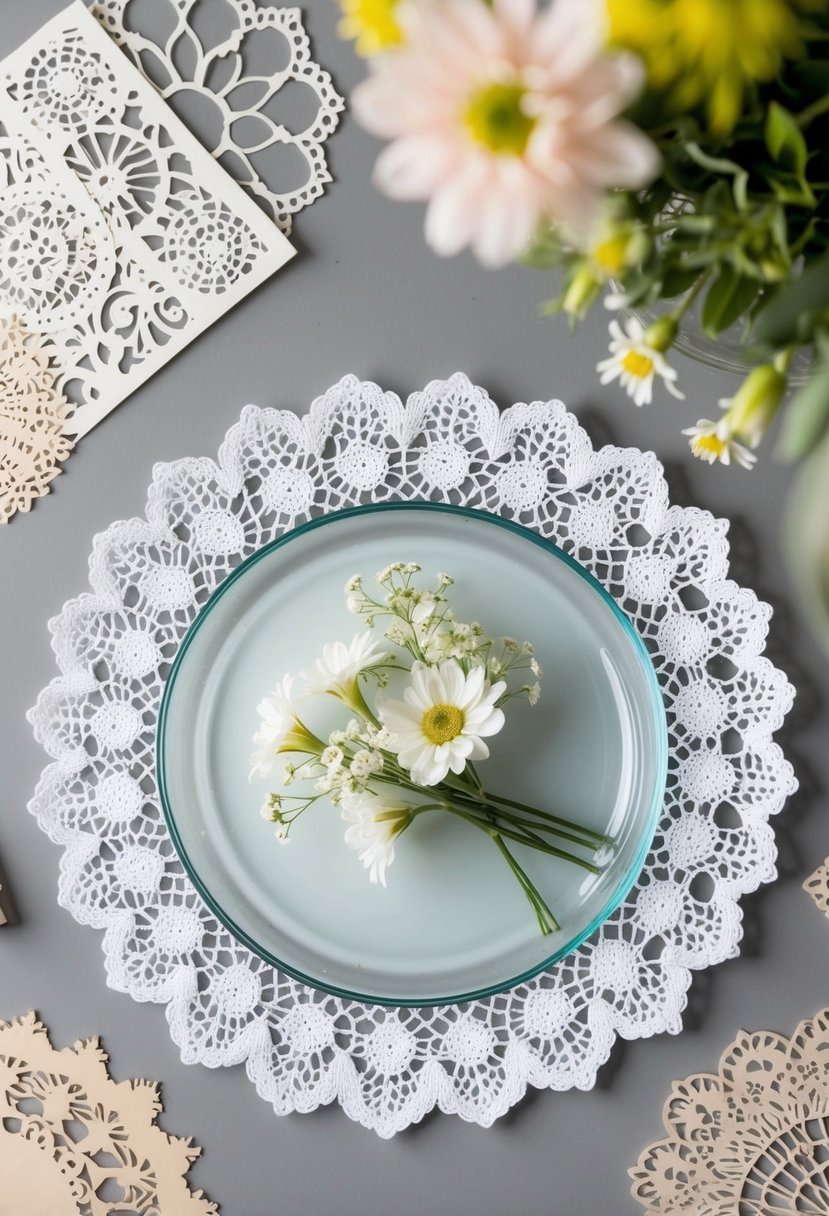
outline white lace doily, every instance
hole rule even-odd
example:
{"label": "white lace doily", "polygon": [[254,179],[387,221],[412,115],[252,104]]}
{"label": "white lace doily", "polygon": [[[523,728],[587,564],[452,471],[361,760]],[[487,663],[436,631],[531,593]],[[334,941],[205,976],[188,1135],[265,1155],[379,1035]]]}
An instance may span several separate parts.
{"label": "white lace doily", "polygon": [[[412,395],[405,407],[395,395],[348,376],[312,405],[308,416],[247,407],[222,446],[218,462],[196,458],[155,466],[146,518],[115,523],[94,541],[90,592],[68,603],[51,625],[61,675],[43,692],[29,718],[51,758],[30,806],[42,827],[64,850],[58,899],[80,922],[103,930],[108,984],[135,999],[166,1003],[171,1031],[185,1061],[217,1066],[245,1062],[250,1079],[276,1112],[308,1111],[337,1099],[349,1116],[387,1138],[436,1107],[488,1126],[522,1097],[527,1086],[589,1089],[618,1035],[630,1039],[679,1030],[692,971],[737,955],[741,932],[740,896],[775,877],[775,845],[769,820],[797,785],[773,735],[792,703],[794,689],[762,653],[771,609],[728,578],[727,524],[702,510],[671,506],[660,465],[653,454],[607,446],[597,451],[561,402],[518,404],[501,414],[484,392],[459,375]],[[586,944],[548,972],[506,993],[458,1007],[399,1011],[350,1003],[309,989],[264,964],[232,939],[203,906],[177,861],[158,803],[153,737],[162,685],[181,636],[216,585],[249,553],[313,515],[364,502],[416,498],[460,503],[511,517],[553,539],[605,584],[634,622],[652,655],[664,691],[670,726],[670,775],[662,819],[640,880],[628,900]]]}

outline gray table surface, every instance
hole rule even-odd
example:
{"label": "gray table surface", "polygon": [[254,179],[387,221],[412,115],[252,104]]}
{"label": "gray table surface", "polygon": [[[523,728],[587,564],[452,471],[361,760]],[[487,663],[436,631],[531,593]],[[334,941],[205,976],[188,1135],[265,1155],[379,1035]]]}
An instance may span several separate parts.
{"label": "gray table surface", "polygon": [[[730,377],[677,358],[688,401],[684,407],[665,396],[639,411],[616,388],[600,389],[593,366],[604,350],[606,318],[597,314],[571,339],[563,322],[538,320],[536,306],[550,286],[544,275],[517,269],[488,274],[467,257],[440,262],[423,245],[420,207],[387,202],[369,184],[376,145],[347,115],[329,148],[335,183],[296,223],[297,259],[153,378],[82,442],[50,496],[0,531],[2,675],[0,682],[0,857],[19,923],[0,930],[0,1018],[37,1008],[60,1045],[98,1032],[111,1055],[114,1075],[150,1077],[163,1082],[166,1129],[193,1136],[205,1149],[191,1176],[231,1216],[360,1216],[368,1210],[396,1216],[589,1216],[637,1212],[625,1175],[643,1147],[661,1135],[661,1109],[673,1079],[712,1069],[739,1026],[790,1031],[829,1000],[829,927],[800,885],[829,851],[827,716],[829,671],[791,598],[778,534],[790,473],[770,460],[751,474],[692,463],[679,427],[711,412],[735,384]],[[56,903],[59,854],[25,810],[44,762],[23,715],[55,672],[45,622],[84,587],[92,536],[114,520],[141,514],[153,462],[214,453],[246,402],[305,410],[310,401],[349,370],[404,395],[460,368],[501,403],[558,396],[568,403],[597,440],[655,449],[667,467],[674,501],[703,506],[731,520],[736,576],[776,606],[770,652],[794,682],[799,694],[783,740],[801,781],[801,791],[779,821],[780,878],[744,903],[745,934],[741,957],[695,978],[682,1035],[618,1045],[592,1093],[534,1093],[490,1131],[439,1114],[386,1143],[331,1106],[308,1116],[275,1117],[239,1068],[213,1070],[182,1065],[159,1006],[136,1003],[106,987],[99,933],[79,926]],[[310,0],[304,14],[317,59],[331,69],[347,98],[362,68],[335,35],[336,10],[330,0]],[[7,53],[61,7],[60,0],[0,0],[0,53]]]}

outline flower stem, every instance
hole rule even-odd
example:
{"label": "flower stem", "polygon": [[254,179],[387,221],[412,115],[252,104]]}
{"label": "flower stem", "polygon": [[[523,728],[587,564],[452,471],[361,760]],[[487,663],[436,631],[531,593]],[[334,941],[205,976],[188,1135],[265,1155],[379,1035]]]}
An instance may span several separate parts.
{"label": "flower stem", "polygon": [[599,874],[602,869],[592,863],[567,852],[545,842],[539,842],[526,834],[500,824],[496,826],[490,816],[484,819],[453,803],[447,801],[443,804],[448,812],[462,818],[492,835],[499,834],[526,846],[577,865],[594,874]]}
{"label": "flower stem", "polygon": [[802,129],[809,125],[814,119],[829,111],[829,94],[826,94],[800,112],[796,117],[797,125]]}
{"label": "flower stem", "polygon": [[513,808],[560,826],[568,831],[585,838],[585,844],[597,848],[609,843],[608,838],[600,833],[589,828],[583,827],[570,820],[538,809],[518,801],[481,789],[479,801],[496,804]]}
{"label": "flower stem", "polygon": [[557,931],[560,927],[553,914],[532,881],[511,853],[499,834],[495,834],[492,838],[496,846],[504,857],[525,893],[528,900],[535,912],[541,932],[545,936]]}

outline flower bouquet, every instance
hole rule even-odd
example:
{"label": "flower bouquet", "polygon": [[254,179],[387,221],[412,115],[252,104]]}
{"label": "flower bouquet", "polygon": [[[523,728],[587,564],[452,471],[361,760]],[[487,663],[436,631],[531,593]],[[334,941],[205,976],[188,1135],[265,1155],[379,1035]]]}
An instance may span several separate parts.
{"label": "flower bouquet", "polygon": [[[829,478],[829,9],[828,0],[552,0],[545,8],[527,0],[343,0],[342,36],[355,38],[357,52],[371,57],[369,77],[354,90],[354,110],[366,129],[389,142],[376,163],[375,182],[393,198],[427,200],[426,239],[437,254],[452,255],[468,245],[485,265],[496,267],[513,260],[560,273],[560,290],[544,311],[564,313],[576,324],[604,294],[607,307],[629,315],[610,321],[610,355],[597,364],[603,383],[618,380],[638,406],[651,403],[655,384],[682,398],[670,356],[680,337],[700,327],[711,340],[734,334],[747,375],[735,393],[720,401],[720,416],[701,419],[686,429],[693,455],[709,462],[753,467],[757,448],[786,399],[787,387],[798,386],[785,408],[778,446],[792,461],[812,454],[819,468],[807,484]],[[793,546],[807,533],[820,566],[826,634],[829,641],[829,532],[821,495],[801,496]]]}
{"label": "flower bouquet", "polygon": [[[283,844],[289,841],[294,824],[311,806],[337,807],[346,826],[345,843],[357,852],[372,882],[384,884],[399,840],[425,813],[451,816],[488,835],[525,893],[544,935],[560,927],[546,901],[515,856],[515,845],[537,850],[598,874],[610,856],[611,842],[603,835],[549,811],[532,807],[485,787],[475,765],[489,757],[488,741],[503,728],[507,703],[523,696],[534,706],[540,697],[541,670],[530,643],[487,636],[478,622],[459,622],[448,603],[452,578],[442,573],[432,588],[417,587],[418,563],[394,562],[376,576],[378,590],[370,594],[357,574],[346,585],[347,607],[368,626],[349,643],[326,644],[320,658],[298,678],[287,673],[258,706],[260,722],[251,759],[251,779],[270,776],[280,755],[296,756],[282,768],[282,790],[269,792],[260,810]],[[322,739],[301,715],[303,702],[316,694],[335,698],[350,717]],[[384,624],[381,643],[371,633]],[[380,693],[372,706],[370,687]],[[305,783],[301,794],[286,791]]]}

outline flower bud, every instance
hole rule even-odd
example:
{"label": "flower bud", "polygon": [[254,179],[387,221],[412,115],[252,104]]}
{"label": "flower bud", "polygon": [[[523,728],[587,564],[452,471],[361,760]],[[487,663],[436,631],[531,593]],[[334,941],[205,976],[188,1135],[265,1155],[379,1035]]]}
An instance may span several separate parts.
{"label": "flower bud", "polygon": [[652,323],[645,332],[643,339],[645,343],[658,352],[663,353],[672,346],[677,336],[679,328],[679,323],[676,318],[670,315],[664,315]]}
{"label": "flower bud", "polygon": [[596,278],[590,266],[585,262],[580,265],[570,283],[564,295],[561,306],[564,313],[576,320],[583,319],[598,296],[602,285]]}
{"label": "flower bud", "polygon": [[754,448],[760,444],[782,401],[787,383],[785,374],[771,362],[754,368],[748,375],[734,397],[721,403],[727,408],[726,418],[734,435]]}

